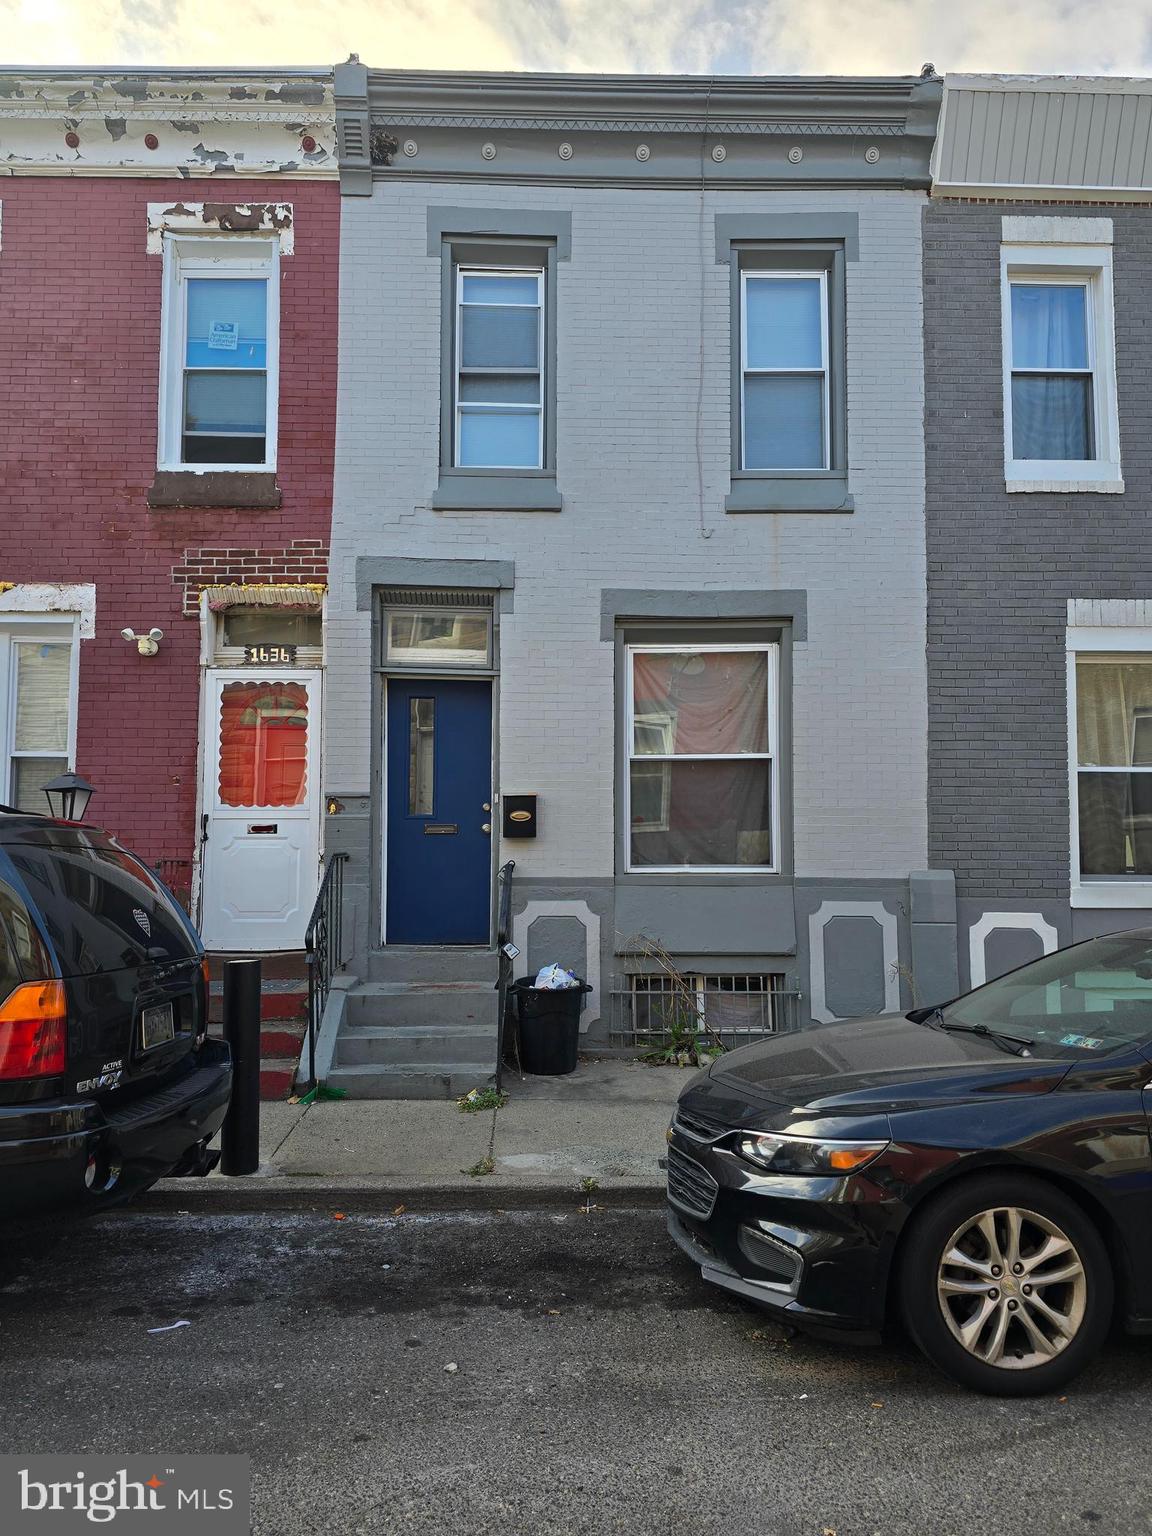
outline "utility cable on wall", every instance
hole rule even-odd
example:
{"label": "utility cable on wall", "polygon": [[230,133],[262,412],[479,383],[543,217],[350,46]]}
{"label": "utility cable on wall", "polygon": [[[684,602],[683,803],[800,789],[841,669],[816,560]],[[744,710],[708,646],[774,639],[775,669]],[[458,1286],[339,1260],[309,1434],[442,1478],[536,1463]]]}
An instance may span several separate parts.
{"label": "utility cable on wall", "polygon": [[702,418],[704,391],[707,251],[706,230],[706,183],[707,147],[712,93],[716,76],[708,76],[700,143],[698,229],[698,334],[699,344],[698,355],[695,442],[698,498],[698,520],[700,536],[705,539],[712,537],[712,530],[706,526],[703,438],[703,422]]}

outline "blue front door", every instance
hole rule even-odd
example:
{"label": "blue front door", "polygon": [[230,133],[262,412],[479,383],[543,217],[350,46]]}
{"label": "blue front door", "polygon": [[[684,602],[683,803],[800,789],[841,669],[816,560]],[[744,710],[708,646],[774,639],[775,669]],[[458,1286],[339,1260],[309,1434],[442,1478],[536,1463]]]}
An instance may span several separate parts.
{"label": "blue front door", "polygon": [[387,687],[386,730],[386,941],[391,944],[486,944],[490,937],[492,786],[491,761],[491,685],[486,681],[389,680]]}

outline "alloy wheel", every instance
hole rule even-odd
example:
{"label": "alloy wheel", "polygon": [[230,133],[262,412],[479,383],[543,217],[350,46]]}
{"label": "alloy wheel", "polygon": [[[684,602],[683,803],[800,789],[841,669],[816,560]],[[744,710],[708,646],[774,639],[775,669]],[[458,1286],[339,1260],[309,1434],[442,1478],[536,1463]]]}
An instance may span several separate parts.
{"label": "alloy wheel", "polygon": [[1007,1206],[983,1210],[963,1221],[946,1244],[937,1271],[938,1302],[950,1332],[971,1356],[987,1365],[1008,1370],[1027,1370],[1050,1362],[1073,1342],[1086,1318],[1087,1278],[1084,1263],[1072,1239],[1052,1220],[1026,1208]]}

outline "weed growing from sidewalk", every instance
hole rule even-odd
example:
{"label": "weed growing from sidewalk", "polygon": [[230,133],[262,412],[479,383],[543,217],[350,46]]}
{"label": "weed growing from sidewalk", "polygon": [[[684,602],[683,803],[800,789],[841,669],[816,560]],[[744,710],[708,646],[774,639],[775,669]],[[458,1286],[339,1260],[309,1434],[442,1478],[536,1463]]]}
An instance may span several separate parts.
{"label": "weed growing from sidewalk", "polygon": [[472,1178],[480,1177],[492,1174],[495,1170],[495,1162],[493,1156],[485,1156],[479,1160],[471,1167],[462,1171]]}
{"label": "weed growing from sidewalk", "polygon": [[463,1113],[475,1113],[487,1110],[497,1110],[504,1107],[508,1102],[508,1094],[493,1087],[473,1089],[456,1101],[458,1109]]}
{"label": "weed growing from sidewalk", "polygon": [[600,1187],[598,1179],[592,1176],[584,1176],[580,1182],[580,1188],[582,1192],[589,1194],[598,1191]]}

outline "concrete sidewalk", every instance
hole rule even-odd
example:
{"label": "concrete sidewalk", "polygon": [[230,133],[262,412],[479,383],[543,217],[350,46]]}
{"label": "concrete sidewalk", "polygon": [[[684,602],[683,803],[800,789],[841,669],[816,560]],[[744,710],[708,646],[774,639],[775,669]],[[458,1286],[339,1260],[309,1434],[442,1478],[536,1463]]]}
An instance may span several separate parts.
{"label": "concrete sidewalk", "polygon": [[510,1102],[499,1109],[464,1114],[454,1101],[320,1101],[312,1104],[264,1103],[261,1107],[261,1169],[254,1177],[164,1181],[156,1188],[167,1198],[206,1200],[225,1208],[234,1198],[249,1208],[263,1197],[325,1196],[334,1192],[423,1193],[484,1204],[526,1193],[536,1198],[580,1192],[582,1179],[595,1179],[597,1190],[659,1193],[664,1183],[659,1164],[672,1105],[692,1072],[676,1067],[649,1067],[635,1061],[595,1060],[584,1062],[567,1078],[521,1078],[510,1072],[504,1081]]}

